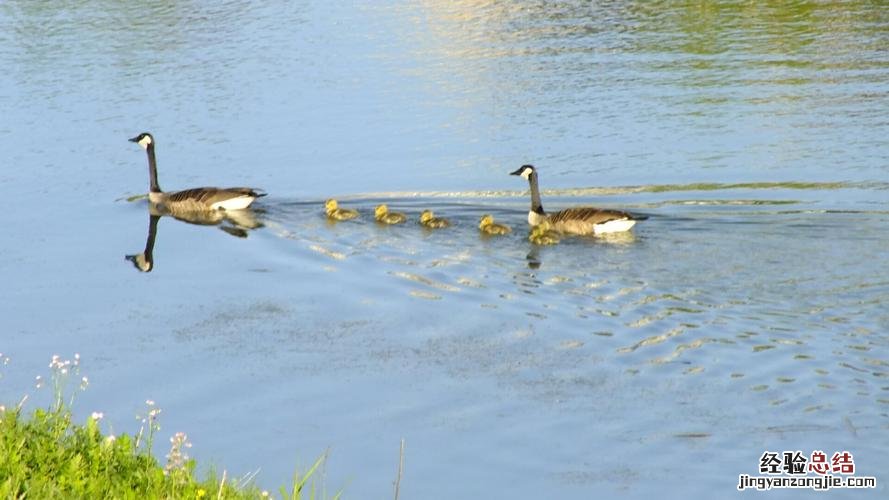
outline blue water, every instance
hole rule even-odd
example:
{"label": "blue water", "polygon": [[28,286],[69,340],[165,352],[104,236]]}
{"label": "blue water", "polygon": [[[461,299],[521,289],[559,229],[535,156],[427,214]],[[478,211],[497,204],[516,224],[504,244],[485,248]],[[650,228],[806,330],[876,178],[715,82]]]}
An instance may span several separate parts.
{"label": "blue water", "polygon": [[[889,424],[889,278],[886,268],[889,233],[889,12],[878,3],[806,4],[524,2],[257,3],[232,1],[218,4],[0,3],[0,140],[6,157],[0,179],[7,215],[0,243],[0,313],[3,328],[0,403],[10,406],[29,393],[28,408],[47,400],[47,389],[33,389],[53,354],[80,355],[91,385],[74,404],[79,419],[102,410],[104,431],[136,433],[146,398],[162,407],[158,456],[176,431],[188,432],[193,457],[239,476],[259,469],[257,482],[272,491],[329,449],[323,476],[329,492],[345,487],[345,498],[391,498],[401,438],[406,439],[402,498],[727,497],[735,493],[739,474],[756,475],[764,451],[851,451],[860,476],[877,476],[874,491],[833,491],[831,497],[885,497]],[[156,226],[153,272],[140,274],[124,257],[144,251],[149,227],[148,205],[129,198],[147,191],[145,152],[125,140],[144,130],[155,134],[161,186],[171,190],[202,185],[253,185],[270,191],[255,207],[260,229],[239,229],[235,223],[201,226],[163,217]],[[549,248],[527,242],[528,186],[508,173],[526,162],[537,165],[548,210],[583,204],[625,209],[650,217],[622,238],[567,239]],[[363,213],[360,220],[331,224],[323,218],[322,201],[332,196]],[[369,216],[381,201],[412,217],[405,226],[379,227]],[[514,228],[506,238],[482,238],[475,225],[483,212]],[[424,231],[414,220],[427,207],[455,223],[448,231]],[[777,498],[796,498],[798,491],[768,492]]]}

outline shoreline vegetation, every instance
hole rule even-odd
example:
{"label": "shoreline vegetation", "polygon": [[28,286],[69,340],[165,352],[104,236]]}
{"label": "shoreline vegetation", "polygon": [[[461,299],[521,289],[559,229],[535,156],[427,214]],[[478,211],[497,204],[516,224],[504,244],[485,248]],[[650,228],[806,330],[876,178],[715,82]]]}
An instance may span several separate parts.
{"label": "shoreline vegetation", "polygon": [[[200,479],[196,473],[196,461],[186,453],[191,446],[187,434],[178,431],[170,439],[170,449],[164,460],[151,454],[160,426],[158,420],[162,410],[151,400],[147,400],[145,414],[139,416],[142,425],[136,435],[101,433],[100,424],[105,415],[94,411],[82,425],[73,421],[72,408],[78,393],[88,389],[88,377],[80,377],[80,356],[76,354],[72,360],[63,360],[58,356],[53,356],[49,366],[51,370],[52,402],[48,408],[38,408],[26,415],[24,409],[27,395],[14,407],[0,406],[0,498],[97,498],[254,499],[258,498],[321,499],[340,499],[342,490],[331,497],[326,496],[319,470],[327,457],[326,452],[304,473],[295,473],[291,486],[282,486],[276,494],[264,490],[254,483],[256,472],[240,477],[230,477],[224,469],[220,476],[213,467]],[[36,386],[39,390],[46,384],[39,375],[36,379]],[[9,358],[0,354],[0,362],[8,366]],[[79,387],[68,389],[73,379],[79,383]]]}

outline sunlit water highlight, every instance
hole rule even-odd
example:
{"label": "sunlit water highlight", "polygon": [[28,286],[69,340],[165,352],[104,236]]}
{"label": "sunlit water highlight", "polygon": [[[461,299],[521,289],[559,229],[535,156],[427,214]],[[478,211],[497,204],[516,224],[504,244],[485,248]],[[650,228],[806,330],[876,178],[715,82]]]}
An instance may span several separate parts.
{"label": "sunlit water highlight", "polygon": [[[163,432],[187,431],[196,457],[241,474],[260,467],[259,483],[273,488],[330,447],[326,484],[355,497],[390,495],[401,437],[407,442],[403,498],[554,498],[604,496],[722,497],[734,494],[738,473],[756,474],[763,450],[851,450],[861,474],[879,477],[876,491],[832,493],[885,497],[889,422],[889,277],[885,269],[889,233],[886,10],[871,2],[778,5],[540,2],[426,2],[360,6],[331,3],[268,5],[234,1],[218,4],[0,3],[0,138],[7,160],[0,174],[8,217],[0,243],[0,313],[4,321],[2,403],[18,400],[53,353],[80,352],[92,386],[77,403],[80,416],[102,410],[114,432],[134,432],[141,402],[150,397],[163,407]],[[257,204],[258,229],[187,224],[165,217],[157,221],[151,273],[140,273],[124,257],[144,250],[150,221],[145,201],[126,202],[146,189],[144,153],[125,140],[145,129],[156,134],[162,187],[174,189],[206,184],[261,186],[272,194]],[[506,173],[529,161],[538,165],[547,209],[590,204],[647,215],[628,236],[566,239],[556,246],[536,247],[526,240],[527,185]],[[358,221],[332,223],[323,218],[322,201],[331,195],[363,213]],[[380,227],[369,216],[380,201],[411,216],[404,226]],[[506,237],[482,237],[476,225],[483,212],[514,228]],[[452,220],[453,228],[428,232],[415,223],[423,208]]]}

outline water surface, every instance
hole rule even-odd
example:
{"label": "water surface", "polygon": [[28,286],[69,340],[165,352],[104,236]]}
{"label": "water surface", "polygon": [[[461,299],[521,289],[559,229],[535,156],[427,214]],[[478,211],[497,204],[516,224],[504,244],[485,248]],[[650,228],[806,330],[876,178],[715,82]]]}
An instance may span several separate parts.
{"label": "water surface", "polygon": [[[740,473],[756,474],[764,450],[851,451],[860,475],[877,475],[878,489],[854,494],[884,497],[889,406],[889,277],[885,269],[889,231],[888,15],[879,2],[802,3],[510,2],[266,3],[231,1],[212,6],[186,2],[3,3],[0,7],[0,139],[7,157],[0,179],[8,214],[0,249],[2,352],[12,357],[0,384],[3,402],[18,400],[54,354],[80,353],[92,386],[75,404],[80,416],[103,410],[109,432],[135,432],[143,400],[153,398],[163,409],[161,438],[182,429],[194,443],[193,456],[239,475],[260,468],[259,483],[272,489],[329,448],[326,483],[352,497],[389,497],[402,437],[406,440],[404,497],[557,498],[733,495]],[[261,186],[272,194],[257,204],[258,229],[188,224],[166,217],[156,222],[151,273],[140,273],[123,257],[144,251],[150,225],[146,202],[125,200],[147,190],[144,152],[125,140],[146,129],[157,137],[161,185],[168,190],[205,184]],[[547,209],[588,204],[629,210],[650,217],[626,237],[570,239],[539,249],[526,240],[527,192],[522,180],[506,174],[525,162],[538,165]],[[455,225],[434,233],[416,226],[379,227],[368,216],[381,201],[414,217],[429,207]],[[320,207],[329,195],[363,212],[358,222],[328,223]],[[515,228],[506,238],[482,238],[475,225],[484,212]]]}

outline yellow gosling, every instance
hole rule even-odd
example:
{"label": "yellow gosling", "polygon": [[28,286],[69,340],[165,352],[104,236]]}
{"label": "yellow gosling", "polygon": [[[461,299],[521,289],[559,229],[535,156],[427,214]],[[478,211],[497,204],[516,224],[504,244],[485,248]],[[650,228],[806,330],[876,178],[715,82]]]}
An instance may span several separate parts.
{"label": "yellow gosling", "polygon": [[334,199],[328,199],[325,203],[325,210],[328,218],[336,220],[348,220],[356,218],[360,215],[356,210],[350,209],[338,208],[338,202]]}
{"label": "yellow gosling", "polygon": [[504,235],[511,232],[511,228],[505,225],[494,223],[494,219],[492,215],[486,214],[480,218],[479,228],[482,233],[489,235]]}
{"label": "yellow gosling", "polygon": [[386,224],[398,224],[403,223],[408,219],[404,214],[396,212],[389,212],[387,205],[381,204],[375,208],[375,219],[379,222]]}
{"label": "yellow gosling", "polygon": [[545,222],[533,227],[529,236],[529,241],[537,245],[551,245],[559,243],[560,239],[559,233],[551,229],[551,223]]}
{"label": "yellow gosling", "polygon": [[447,219],[435,217],[431,210],[425,210],[421,213],[420,220],[420,224],[427,228],[433,229],[450,227],[450,223]]}

